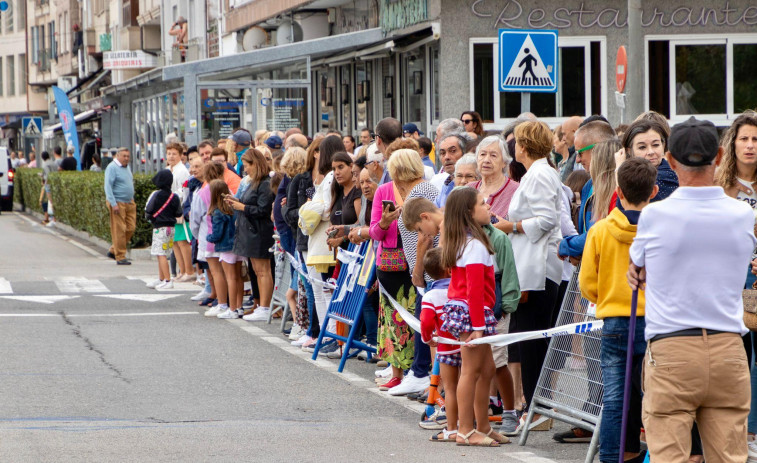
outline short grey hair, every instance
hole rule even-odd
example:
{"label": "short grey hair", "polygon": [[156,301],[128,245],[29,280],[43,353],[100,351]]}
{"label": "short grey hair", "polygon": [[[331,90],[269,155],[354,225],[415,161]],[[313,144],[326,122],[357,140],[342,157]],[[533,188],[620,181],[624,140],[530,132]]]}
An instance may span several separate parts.
{"label": "short grey hair", "polygon": [[502,156],[503,160],[505,163],[506,167],[512,162],[512,158],[510,154],[508,149],[507,144],[502,136],[498,135],[494,135],[483,138],[477,147],[475,154],[477,159],[482,148],[489,146],[496,143]]}
{"label": "short grey hair", "polygon": [[517,126],[525,122],[533,121],[534,119],[525,115],[531,113],[523,113],[514,120],[505,126],[502,133],[502,138],[507,138],[511,134],[512,134]]}
{"label": "short grey hair", "polygon": [[438,126],[437,130],[441,130],[442,137],[450,133],[465,132],[464,125],[460,119],[454,118],[447,118],[449,119],[442,120]]}
{"label": "short grey hair", "polygon": [[454,137],[457,141],[459,147],[464,153],[468,142],[468,138],[466,137],[465,132],[453,132],[442,136],[439,141],[438,144],[440,147],[444,141],[449,138],[453,138]]}
{"label": "short grey hair", "polygon": [[461,166],[468,165],[472,166],[478,178],[482,177],[478,170],[477,159],[473,154],[466,154],[460,158],[455,164],[455,175]]}
{"label": "short grey hair", "polygon": [[384,156],[377,148],[375,143],[373,143],[367,147],[366,152],[367,152],[366,157],[366,162],[379,162],[380,165],[384,166],[385,163]]}

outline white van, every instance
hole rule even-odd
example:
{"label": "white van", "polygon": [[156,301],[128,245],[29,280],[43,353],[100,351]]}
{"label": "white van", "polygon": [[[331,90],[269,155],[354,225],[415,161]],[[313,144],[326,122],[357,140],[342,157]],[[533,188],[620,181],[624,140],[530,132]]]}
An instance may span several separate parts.
{"label": "white van", "polygon": [[12,181],[13,181],[12,177],[13,173],[9,156],[9,150],[5,147],[0,147],[0,209],[5,210],[9,210],[8,205],[12,205]]}

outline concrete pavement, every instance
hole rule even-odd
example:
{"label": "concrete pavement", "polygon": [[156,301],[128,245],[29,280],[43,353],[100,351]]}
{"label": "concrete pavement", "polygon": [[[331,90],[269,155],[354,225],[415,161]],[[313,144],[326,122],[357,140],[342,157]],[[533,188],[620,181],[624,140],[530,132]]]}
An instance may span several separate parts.
{"label": "concrete pavement", "polygon": [[[277,331],[277,325],[206,319],[198,306],[187,299],[198,287],[189,284],[164,293],[147,289],[140,278],[156,272],[156,263],[137,261],[127,268],[74,244],[12,213],[0,216],[0,298],[0,461],[38,462],[49,461],[246,461],[277,462],[311,461],[358,462],[456,460],[546,463],[553,461],[577,463],[585,460],[586,445],[562,445],[551,442],[551,433],[532,433],[527,447],[509,444],[497,449],[468,448],[427,442],[431,432],[418,428],[418,404],[378,392],[372,387],[374,366],[350,359],[343,375],[335,372],[337,361],[321,359],[313,363],[305,353],[291,347]],[[560,424],[553,432],[568,429]]]}

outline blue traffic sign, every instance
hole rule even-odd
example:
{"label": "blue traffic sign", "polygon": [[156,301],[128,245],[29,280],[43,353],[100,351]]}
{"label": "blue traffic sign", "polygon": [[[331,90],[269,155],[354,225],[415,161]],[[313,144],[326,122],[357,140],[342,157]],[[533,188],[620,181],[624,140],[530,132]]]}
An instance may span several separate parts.
{"label": "blue traffic sign", "polygon": [[3,12],[8,10],[10,5],[8,1],[0,1],[0,11],[2,11]]}
{"label": "blue traffic sign", "polygon": [[22,117],[22,125],[23,135],[28,136],[42,136],[42,131],[43,125],[41,117]]}
{"label": "blue traffic sign", "polygon": [[555,93],[558,87],[558,30],[517,30],[499,29],[499,89],[503,92],[532,92]]}

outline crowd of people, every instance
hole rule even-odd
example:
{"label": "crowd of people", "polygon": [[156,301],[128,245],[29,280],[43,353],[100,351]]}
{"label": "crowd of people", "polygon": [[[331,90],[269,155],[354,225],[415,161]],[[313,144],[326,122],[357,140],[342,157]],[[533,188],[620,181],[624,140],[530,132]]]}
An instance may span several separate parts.
{"label": "crowd of people", "polygon": [[[143,212],[154,228],[151,252],[158,260],[157,278],[148,287],[169,290],[175,281],[194,282],[203,288],[191,299],[204,307],[206,317],[260,321],[270,319],[276,261],[272,252],[278,246],[298,263],[307,276],[292,271],[286,298],[294,324],[286,333],[294,346],[313,352],[330,304],[332,279],[340,272],[335,250],[373,240],[377,271],[364,302],[362,336],[375,353],[360,352],[358,357],[378,364],[376,386],[391,395],[405,395],[422,401],[428,394],[431,367],[438,361],[446,404],[420,424],[435,431],[430,440],[496,448],[523,431],[549,345],[547,337],[500,347],[477,341],[490,335],[547,330],[555,326],[570,278],[578,270],[581,294],[596,306],[596,316],[604,320],[600,363],[604,388],[599,460],[643,462],[642,427],[653,461],[757,461],[757,388],[749,390],[757,381],[757,368],[752,368],[752,339],[742,320],[741,290],[755,282],[749,264],[755,245],[753,209],[757,208],[757,113],[745,112],[720,137],[712,124],[692,119],[671,129],[663,116],[650,110],[629,124],[613,127],[603,116],[573,117],[553,129],[527,112],[499,132],[486,132],[480,115],[469,110],[457,118],[442,120],[431,141],[413,125],[389,118],[361,131],[358,139],[334,131],[309,137],[296,128],[282,132],[235,130],[229,138],[188,147],[175,138],[165,146],[166,167],[153,177],[156,188]],[[120,264],[128,264],[125,254],[135,215],[128,150],[122,148],[104,172],[114,245],[109,254]],[[632,287],[640,290],[633,358],[633,386],[625,449],[619,448]],[[592,433],[578,427],[553,435],[559,443],[590,442]],[[318,353],[333,359],[342,356],[340,345],[326,338]],[[421,320],[421,330],[415,333],[395,309],[397,304]],[[553,419],[535,414],[528,430],[550,431]],[[501,425],[493,429],[489,415],[501,416]]]}

